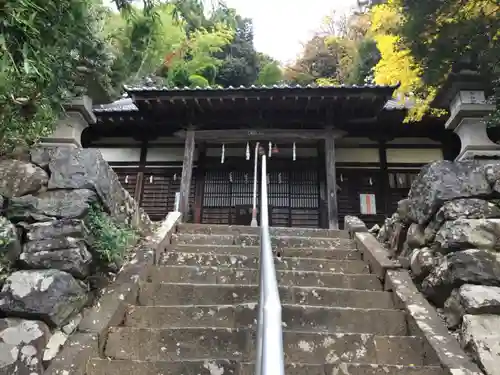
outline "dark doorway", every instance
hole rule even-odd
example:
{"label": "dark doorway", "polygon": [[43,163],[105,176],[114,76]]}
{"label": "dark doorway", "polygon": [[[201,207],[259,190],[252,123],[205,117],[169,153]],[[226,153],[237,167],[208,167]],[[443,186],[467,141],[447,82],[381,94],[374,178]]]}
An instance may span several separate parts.
{"label": "dark doorway", "polygon": [[252,206],[248,205],[242,205],[236,207],[235,223],[233,224],[238,225],[250,225],[252,218]]}

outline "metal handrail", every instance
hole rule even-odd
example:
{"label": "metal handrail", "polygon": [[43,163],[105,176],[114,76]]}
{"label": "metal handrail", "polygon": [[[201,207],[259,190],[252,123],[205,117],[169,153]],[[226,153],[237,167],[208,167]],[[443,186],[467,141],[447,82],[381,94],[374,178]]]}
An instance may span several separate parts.
{"label": "metal handrail", "polygon": [[282,311],[277,282],[269,229],[268,201],[267,182],[267,174],[266,155],[262,155],[261,195],[260,250],[259,285],[259,300],[258,311],[257,332],[256,375],[284,375],[284,358],[283,343],[282,320]]}

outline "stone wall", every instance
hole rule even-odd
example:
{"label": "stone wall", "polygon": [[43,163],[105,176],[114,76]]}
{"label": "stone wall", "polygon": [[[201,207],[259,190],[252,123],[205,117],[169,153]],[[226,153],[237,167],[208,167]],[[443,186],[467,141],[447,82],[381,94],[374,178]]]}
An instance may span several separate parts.
{"label": "stone wall", "polygon": [[21,160],[0,160],[0,290],[0,375],[41,374],[82,319],[82,309],[92,304],[96,289],[104,282],[111,280],[118,269],[117,265],[102,264],[95,246],[95,234],[89,230],[88,217],[90,210],[100,207],[102,215],[108,215],[116,223],[133,228],[142,235],[148,235],[152,228],[149,218],[120,184],[117,177],[98,151],[68,147],[51,147],[34,149]]}
{"label": "stone wall", "polygon": [[397,212],[383,224],[377,237],[389,250],[392,257],[411,270],[412,276],[419,289],[438,310],[451,331],[455,334],[464,349],[469,353],[487,375],[500,375],[500,264],[499,260],[500,240],[500,164],[489,164],[476,161],[461,162],[439,161],[425,166],[413,183],[408,198],[399,202]]}

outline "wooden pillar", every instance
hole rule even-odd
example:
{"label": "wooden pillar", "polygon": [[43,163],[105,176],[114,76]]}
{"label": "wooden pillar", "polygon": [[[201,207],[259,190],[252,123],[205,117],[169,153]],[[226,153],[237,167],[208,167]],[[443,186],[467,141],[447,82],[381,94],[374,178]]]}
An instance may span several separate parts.
{"label": "wooden pillar", "polygon": [[183,162],[181,182],[180,189],[180,196],[179,211],[181,212],[183,221],[187,220],[188,215],[189,211],[189,202],[190,188],[192,176],[193,163],[195,147],[195,131],[192,129],[188,129],[186,133],[185,145]]}
{"label": "wooden pillar", "polygon": [[385,215],[390,216],[392,213],[389,212],[390,194],[389,175],[387,157],[387,145],[385,140],[379,141],[380,175],[381,181],[380,185],[379,198],[381,203],[380,205]]}
{"label": "wooden pillar", "polygon": [[137,178],[134,198],[139,205],[143,204],[142,203],[142,199],[144,183],[144,174],[146,166],[146,162],[148,146],[148,140],[143,140],[141,146],[140,159]]}
{"label": "wooden pillar", "polygon": [[326,195],[328,210],[328,229],[338,229],[338,214],[337,195],[336,172],[335,142],[334,134],[331,130],[327,132],[325,139],[325,156],[326,178],[326,189],[327,195]]}
{"label": "wooden pillar", "polygon": [[318,141],[317,147],[318,157],[318,165],[319,187],[319,196],[320,218],[320,228],[329,228],[327,211],[328,211],[327,205],[326,192],[326,170],[325,145],[323,141]]}
{"label": "wooden pillar", "polygon": [[198,158],[195,182],[196,180],[195,200],[194,219],[194,223],[201,223],[203,200],[205,172],[206,148],[206,144],[201,144],[203,145],[198,145]]}

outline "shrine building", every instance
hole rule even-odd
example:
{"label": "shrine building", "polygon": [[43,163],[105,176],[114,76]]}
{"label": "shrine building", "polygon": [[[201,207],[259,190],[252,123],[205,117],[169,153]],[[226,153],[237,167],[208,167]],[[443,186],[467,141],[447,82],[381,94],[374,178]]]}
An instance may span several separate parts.
{"label": "shrine building", "polygon": [[209,224],[250,225],[253,189],[255,147],[257,141],[268,155],[270,222],[271,226],[342,228],[344,215],[357,215],[368,224],[382,223],[385,217],[395,211],[398,201],[407,195],[411,183],[422,165],[437,160],[454,159],[460,151],[460,141],[455,134],[445,129],[446,118],[426,117],[418,123],[403,123],[410,102],[402,104],[392,99],[395,87],[367,85],[334,87],[300,86],[174,89],[151,87],[126,87],[127,97],[110,104],[93,106],[94,121],[82,131],[81,140],[83,147],[98,148],[117,173],[123,185],[153,219],[160,220],[173,210],[177,191],[189,192],[180,196],[180,209],[191,222]]}

